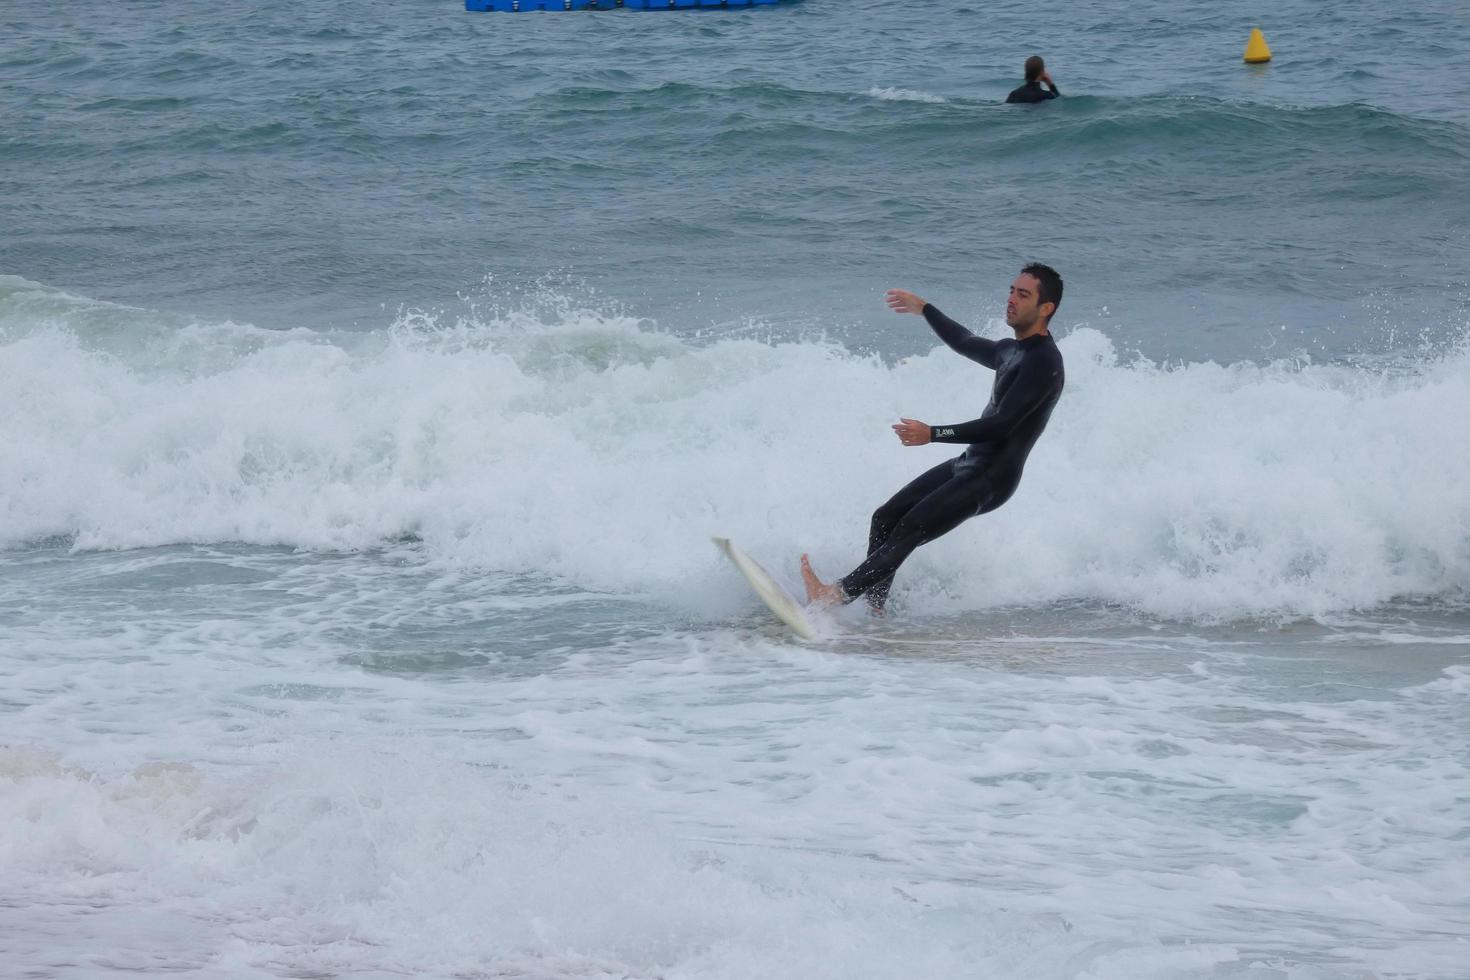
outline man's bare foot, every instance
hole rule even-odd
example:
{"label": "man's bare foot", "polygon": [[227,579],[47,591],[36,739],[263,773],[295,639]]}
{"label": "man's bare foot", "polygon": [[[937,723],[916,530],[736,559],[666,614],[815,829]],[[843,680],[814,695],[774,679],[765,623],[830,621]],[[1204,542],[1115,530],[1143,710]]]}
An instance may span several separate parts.
{"label": "man's bare foot", "polygon": [[843,597],[841,590],[835,585],[828,585],[820,580],[811,565],[807,554],[802,554],[801,559],[801,572],[806,589],[808,602],[828,605],[840,603]]}

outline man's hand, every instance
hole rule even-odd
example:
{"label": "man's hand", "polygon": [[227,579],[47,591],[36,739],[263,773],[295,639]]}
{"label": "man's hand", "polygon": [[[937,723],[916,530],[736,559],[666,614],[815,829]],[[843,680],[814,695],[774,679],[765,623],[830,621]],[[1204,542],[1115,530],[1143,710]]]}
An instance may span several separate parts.
{"label": "man's hand", "polygon": [[900,423],[891,426],[904,446],[921,446],[930,443],[930,426],[923,422],[902,417]]}
{"label": "man's hand", "polygon": [[1054,83],[1050,75],[1049,71],[1043,71],[1038,80],[1050,87],[1055,88]]}
{"label": "man's hand", "polygon": [[909,291],[898,289],[891,289],[886,292],[886,302],[890,309],[901,314],[921,314],[926,303],[924,299]]}

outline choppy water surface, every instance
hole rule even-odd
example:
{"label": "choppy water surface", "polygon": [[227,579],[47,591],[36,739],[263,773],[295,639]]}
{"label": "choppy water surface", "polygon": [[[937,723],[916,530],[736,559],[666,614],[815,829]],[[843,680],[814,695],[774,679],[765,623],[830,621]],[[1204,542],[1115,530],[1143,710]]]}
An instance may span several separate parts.
{"label": "choppy water surface", "polygon": [[[751,12],[489,15],[428,1],[331,10],[287,5],[0,9],[0,679],[0,962],[24,976],[680,978],[1459,978],[1470,955],[1470,607],[1470,347],[1469,19],[1458,3],[1219,10],[1199,4],[1054,6],[1040,31],[1033,5],[805,1]],[[1069,386],[1011,504],[920,551],[903,571],[888,620],[841,615],[808,647],[766,621],[707,538],[727,534],[793,584],[797,553],[838,575],[857,559],[871,508],[945,450],[900,448],[886,428],[899,414],[948,422],[979,414],[990,378],[881,305],[882,288],[907,285],[993,337],[1009,277],[1032,257],[1055,263],[1069,284],[1057,326]],[[1032,50],[1045,54],[1066,97],[1039,110],[999,106]],[[1261,25],[1278,57],[1263,70],[1239,64],[1247,29]]]}

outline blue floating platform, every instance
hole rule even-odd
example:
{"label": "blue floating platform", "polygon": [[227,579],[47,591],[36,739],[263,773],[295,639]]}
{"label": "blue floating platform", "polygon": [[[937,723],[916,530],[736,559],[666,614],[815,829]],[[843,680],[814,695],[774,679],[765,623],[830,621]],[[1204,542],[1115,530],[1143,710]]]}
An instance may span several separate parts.
{"label": "blue floating platform", "polygon": [[469,11],[496,11],[509,12],[630,9],[637,10],[702,9],[736,8],[776,4],[782,0],[466,0],[465,9]]}

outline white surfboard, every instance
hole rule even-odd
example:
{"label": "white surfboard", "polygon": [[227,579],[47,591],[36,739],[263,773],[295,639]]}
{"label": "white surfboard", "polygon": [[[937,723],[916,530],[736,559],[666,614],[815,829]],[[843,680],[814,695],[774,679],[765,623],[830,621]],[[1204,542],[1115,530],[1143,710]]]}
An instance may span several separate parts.
{"label": "white surfboard", "polygon": [[763,568],[726,538],[714,537],[713,541],[742,574],[765,605],[801,639],[809,641],[818,639],[818,632],[800,604]]}

